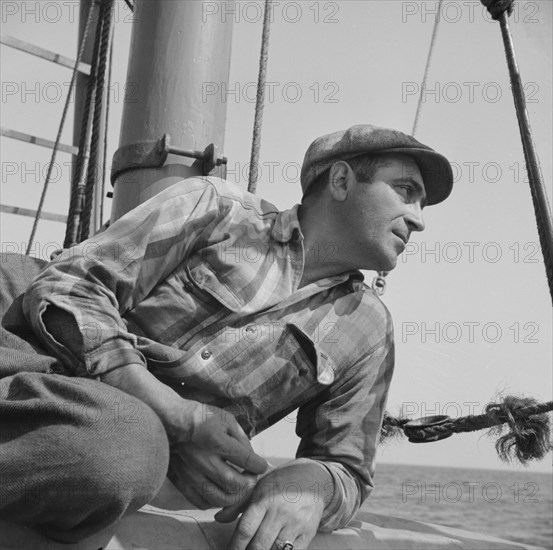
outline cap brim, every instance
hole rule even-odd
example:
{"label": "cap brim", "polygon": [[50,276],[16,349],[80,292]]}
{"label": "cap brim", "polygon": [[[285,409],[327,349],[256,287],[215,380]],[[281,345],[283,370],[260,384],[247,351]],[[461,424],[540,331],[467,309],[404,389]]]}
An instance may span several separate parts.
{"label": "cap brim", "polygon": [[435,205],[445,200],[451,193],[453,185],[453,172],[449,161],[442,155],[434,151],[420,148],[410,147],[400,147],[396,148],[374,151],[374,153],[402,153],[413,157],[421,173],[427,197],[427,205]]}

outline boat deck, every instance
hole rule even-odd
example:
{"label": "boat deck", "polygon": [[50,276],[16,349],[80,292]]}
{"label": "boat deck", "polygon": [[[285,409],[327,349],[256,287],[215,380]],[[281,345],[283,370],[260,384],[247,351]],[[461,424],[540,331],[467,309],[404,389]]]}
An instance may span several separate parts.
{"label": "boat deck", "polygon": [[[235,524],[219,524],[212,519],[216,510],[204,511],[193,509],[168,480],[154,501],[137,512],[127,516],[116,526],[78,544],[58,544],[42,536],[32,529],[0,521],[0,549],[5,550],[124,550],[130,549],[159,550],[225,550]],[[463,530],[405,519],[362,512],[347,527],[331,534],[318,534],[309,546],[310,550],[357,549],[430,550],[438,549],[475,550],[539,550],[535,547]]]}

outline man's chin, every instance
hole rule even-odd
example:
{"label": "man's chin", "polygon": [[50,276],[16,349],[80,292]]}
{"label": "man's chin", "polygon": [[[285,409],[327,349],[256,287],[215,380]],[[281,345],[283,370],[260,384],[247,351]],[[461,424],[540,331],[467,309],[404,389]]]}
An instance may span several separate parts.
{"label": "man's chin", "polygon": [[364,266],[360,268],[362,269],[374,271],[392,271],[397,265],[398,259],[398,255],[394,253],[386,254],[388,253],[381,253],[381,254],[370,257],[364,262]]}
{"label": "man's chin", "polygon": [[379,262],[379,267],[376,269],[379,271],[384,271],[388,272],[394,270],[397,266],[398,259],[397,256],[395,256],[391,257],[383,258],[381,262]]}

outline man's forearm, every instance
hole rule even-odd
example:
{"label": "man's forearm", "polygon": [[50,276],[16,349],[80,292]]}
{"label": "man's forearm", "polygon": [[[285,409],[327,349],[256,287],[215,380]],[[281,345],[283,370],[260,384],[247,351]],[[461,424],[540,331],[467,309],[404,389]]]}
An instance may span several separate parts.
{"label": "man's forearm", "polygon": [[[160,418],[166,430],[169,440],[173,444],[189,440],[192,436],[193,427],[204,412],[204,406],[196,402],[184,400],[172,389],[161,382],[151,374],[143,363],[129,363],[110,370],[99,377],[101,381],[137,398],[149,405]],[[48,332],[55,340],[65,346],[75,357],[80,358],[84,352],[84,346],[83,337],[75,320],[70,314],[58,308],[49,307],[43,315],[43,321]]]}
{"label": "man's forearm", "polygon": [[141,364],[130,364],[109,372],[101,376],[101,381],[139,399],[152,408],[160,418],[167,432],[168,437],[171,444],[181,443],[190,440],[193,435],[193,426],[197,424],[200,417],[206,413],[205,406],[197,402],[184,399],[168,386],[160,381]]}

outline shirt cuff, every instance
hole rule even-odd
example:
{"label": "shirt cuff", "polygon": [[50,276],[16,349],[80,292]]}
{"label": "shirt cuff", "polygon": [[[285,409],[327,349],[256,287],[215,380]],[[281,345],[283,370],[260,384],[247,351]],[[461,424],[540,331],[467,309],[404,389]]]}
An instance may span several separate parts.
{"label": "shirt cuff", "polygon": [[43,337],[50,347],[63,362],[70,372],[79,376],[97,377],[120,367],[130,364],[140,364],[146,366],[146,361],[142,353],[136,349],[136,336],[117,327],[113,329],[105,327],[101,328],[97,323],[89,323],[83,326],[79,326],[77,321],[71,313],[53,305],[42,306],[38,319],[38,327]]}
{"label": "shirt cuff", "polygon": [[319,526],[319,531],[324,532],[330,532],[345,527],[353,518],[358,511],[361,505],[360,494],[356,481],[343,465],[337,462],[325,461],[310,459],[319,464],[329,472],[334,486],[331,491],[325,491],[325,506],[324,513]]}

